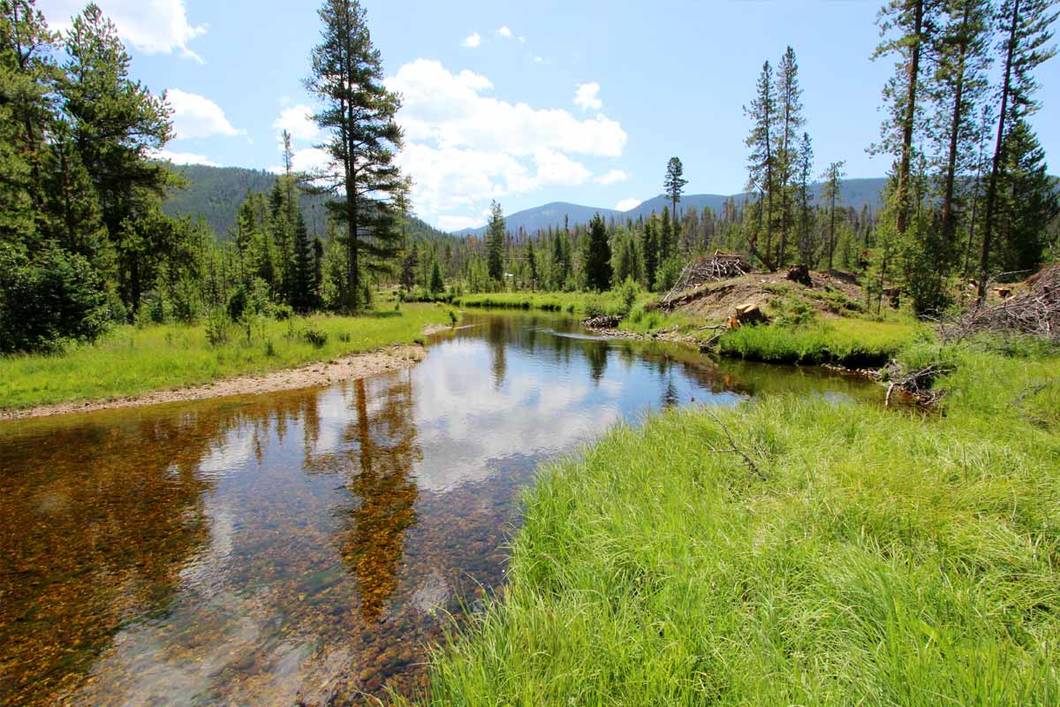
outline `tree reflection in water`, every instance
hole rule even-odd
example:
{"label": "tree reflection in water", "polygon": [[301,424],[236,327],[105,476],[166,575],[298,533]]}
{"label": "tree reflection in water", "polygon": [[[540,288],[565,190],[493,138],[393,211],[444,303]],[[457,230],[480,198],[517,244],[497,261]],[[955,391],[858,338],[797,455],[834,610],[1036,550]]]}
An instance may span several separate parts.
{"label": "tree reflection in water", "polygon": [[412,407],[412,379],[406,375],[389,385],[373,399],[374,406],[370,409],[364,380],[354,382],[356,415],[348,433],[355,443],[351,448],[350,478],[347,484],[355,503],[341,532],[341,551],[344,561],[357,579],[362,616],[367,621],[378,620],[388,598],[396,587],[403,553],[404,533],[416,520],[414,505],[417,499],[417,487],[410,478],[415,464],[423,455],[417,444]]}

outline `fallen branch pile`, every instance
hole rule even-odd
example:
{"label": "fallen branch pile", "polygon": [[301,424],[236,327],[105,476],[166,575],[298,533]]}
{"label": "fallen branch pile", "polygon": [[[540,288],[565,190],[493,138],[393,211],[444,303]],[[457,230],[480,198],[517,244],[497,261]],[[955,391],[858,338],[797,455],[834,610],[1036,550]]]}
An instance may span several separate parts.
{"label": "fallen branch pile", "polygon": [[943,398],[943,392],[932,388],[936,379],[954,371],[953,367],[935,364],[912,370],[905,370],[899,364],[893,363],[881,371],[881,377],[888,382],[885,405],[890,407],[894,393],[899,391],[922,407],[933,407]]}
{"label": "fallen branch pile", "polygon": [[1044,269],[1026,281],[1023,290],[994,305],[986,305],[972,309],[950,323],[942,324],[941,334],[944,341],[958,341],[978,333],[1018,333],[1037,336],[1060,343],[1060,265],[1054,265]]}
{"label": "fallen branch pile", "polygon": [[689,263],[684,269],[673,287],[662,300],[660,306],[664,309],[671,309],[676,306],[679,295],[689,289],[706,283],[743,276],[751,272],[751,266],[741,255],[716,251],[713,256],[696,259]]}
{"label": "fallen branch pile", "polygon": [[618,327],[623,317],[615,315],[600,315],[583,320],[583,326],[590,329],[612,329]]}

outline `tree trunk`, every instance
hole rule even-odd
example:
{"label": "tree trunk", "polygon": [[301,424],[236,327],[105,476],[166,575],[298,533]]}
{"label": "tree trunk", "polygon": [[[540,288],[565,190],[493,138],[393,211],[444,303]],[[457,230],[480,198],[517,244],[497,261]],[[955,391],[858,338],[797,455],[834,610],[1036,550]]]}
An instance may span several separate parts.
{"label": "tree trunk", "polygon": [[1006,53],[998,127],[990,177],[988,181],[984,217],[983,240],[980,262],[977,298],[979,305],[983,304],[986,298],[989,273],[989,262],[996,206],[997,184],[1002,164],[1007,108],[1011,86],[1012,62],[1015,48],[1020,6],[1020,0],[1014,0],[1009,33],[1009,38]]}
{"label": "tree trunk", "polygon": [[919,69],[922,45],[923,18],[924,0],[916,0],[914,24],[914,41],[912,45],[908,71],[905,113],[902,123],[902,141],[896,193],[898,209],[896,226],[899,234],[904,235],[908,228],[909,216],[909,187],[913,138],[916,110],[916,103],[919,80]]}
{"label": "tree trunk", "polygon": [[829,250],[828,269],[831,274],[833,268],[833,261],[835,245],[835,217],[837,185],[833,183],[831,197],[830,220],[829,243]]}
{"label": "tree trunk", "polygon": [[[959,147],[959,138],[963,109],[963,97],[965,78],[965,66],[967,50],[967,36],[960,45],[957,66],[957,73],[950,129],[948,153],[942,209],[942,238],[944,251],[949,258],[956,231],[956,217],[954,211],[954,200],[957,154]],[[966,32],[969,20],[971,0],[965,0],[962,19],[962,30]]]}

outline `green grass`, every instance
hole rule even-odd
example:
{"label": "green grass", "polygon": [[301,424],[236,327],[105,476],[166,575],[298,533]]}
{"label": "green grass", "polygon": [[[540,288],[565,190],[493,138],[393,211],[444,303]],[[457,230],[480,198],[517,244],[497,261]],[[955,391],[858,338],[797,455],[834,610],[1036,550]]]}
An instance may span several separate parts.
{"label": "green grass", "polygon": [[[942,383],[949,391],[944,415],[926,416],[863,402],[843,405],[793,396],[769,397],[726,412],[677,411],[652,418],[642,429],[619,428],[579,459],[549,467],[525,497],[524,524],[514,540],[509,584],[499,599],[435,658],[428,701],[437,704],[692,704],[1043,705],[1060,703],[1060,386],[1060,357],[1013,357],[967,349],[941,351],[959,370]],[[762,475],[732,453],[722,422]],[[909,356],[939,356],[924,345]]]}
{"label": "green grass", "polygon": [[[285,321],[267,321],[255,329],[250,343],[239,328],[230,327],[228,343],[215,347],[208,344],[205,326],[164,325],[143,327],[123,326],[115,329],[95,344],[74,347],[61,354],[0,357],[0,409],[16,409],[72,401],[109,399],[201,384],[238,375],[273,371],[348,354],[372,350],[391,344],[411,343],[421,336],[426,325],[450,323],[449,308],[431,305],[406,305],[399,312],[387,311],[356,317],[316,316]],[[309,330],[327,336],[322,345],[313,345],[304,334]]]}
{"label": "green grass", "polygon": [[500,293],[480,293],[464,295],[455,299],[453,303],[463,307],[513,309],[534,309],[575,314],[583,314],[590,294],[578,292],[548,292],[544,293],[522,292],[502,292]]}
{"label": "green grass", "polygon": [[911,320],[888,321],[854,318],[814,318],[808,323],[796,326],[769,325],[765,326],[747,326],[727,332],[718,340],[718,352],[725,356],[776,363],[800,363],[805,364],[838,363],[856,366],[880,366],[916,340],[930,336],[926,327]]}
{"label": "green grass", "polygon": [[[622,290],[616,289],[601,293],[587,292],[520,292],[480,293],[465,295],[455,298],[453,303],[462,307],[537,310],[567,313],[581,317],[603,314],[625,316],[628,310]],[[633,292],[634,302],[642,307],[654,297],[638,290]]]}

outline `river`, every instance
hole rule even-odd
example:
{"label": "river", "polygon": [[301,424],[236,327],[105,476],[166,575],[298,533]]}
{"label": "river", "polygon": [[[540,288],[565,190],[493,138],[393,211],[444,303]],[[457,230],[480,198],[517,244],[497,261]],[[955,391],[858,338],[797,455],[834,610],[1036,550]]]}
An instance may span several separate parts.
{"label": "river", "polygon": [[175,703],[310,704],[354,702],[393,689],[410,696],[425,685],[427,645],[441,640],[447,624],[481,608],[484,597],[503,589],[507,540],[518,525],[518,492],[532,482],[538,464],[573,454],[617,423],[635,424],[649,411],[680,405],[731,406],[756,395],[783,391],[845,399],[879,393],[862,383],[812,370],[717,362],[683,349],[595,338],[567,319],[527,314],[479,314],[466,317],[466,326],[431,343],[427,358],[413,369],[323,388],[0,424],[0,704],[128,704]]}

